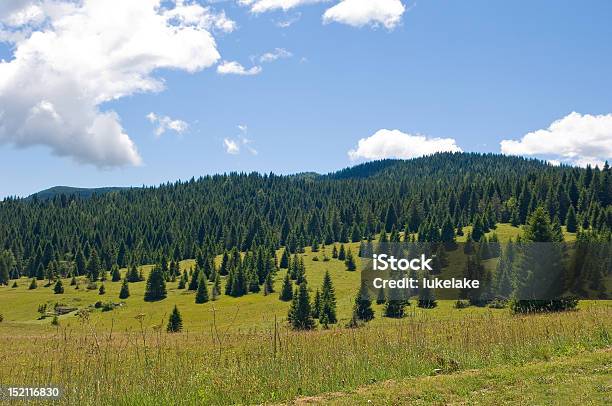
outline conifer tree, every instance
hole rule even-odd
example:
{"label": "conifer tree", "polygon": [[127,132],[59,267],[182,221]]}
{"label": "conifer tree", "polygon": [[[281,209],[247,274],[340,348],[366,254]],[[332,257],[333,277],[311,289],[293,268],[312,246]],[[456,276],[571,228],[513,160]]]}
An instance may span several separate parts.
{"label": "conifer tree", "polygon": [[357,267],[351,249],[349,248],[346,254],[346,261],[345,259],[346,270],[351,272],[356,271]]}
{"label": "conifer tree", "polygon": [[346,259],[346,253],[345,249],[344,244],[341,244],[340,247],[338,254],[338,260],[343,261]]}
{"label": "conifer tree", "polygon": [[101,284],[99,290],[99,295],[104,295],[106,292],[104,284]]}
{"label": "conifer tree", "polygon": [[282,269],[288,269],[290,260],[289,253],[287,247],[285,247],[282,254],[279,266]]}
{"label": "conifer tree", "polygon": [[339,254],[338,251],[337,247],[334,243],[332,251],[332,258],[334,259],[338,259]]}
{"label": "conifer tree", "polygon": [[374,311],[372,308],[372,301],[370,297],[369,291],[365,282],[362,282],[355,298],[354,306],[353,311],[354,317],[359,320],[368,322],[374,318]]}
{"label": "conifer tree", "polygon": [[60,278],[58,278],[56,283],[54,287],[54,294],[63,294],[64,292],[64,288],[62,282]]}
{"label": "conifer tree", "polygon": [[400,318],[404,316],[406,303],[403,299],[387,299],[385,303],[384,310],[384,316],[391,318]]}
{"label": "conifer tree", "polygon": [[169,318],[169,320],[167,326],[167,332],[170,333],[174,333],[181,332],[183,327],[182,317],[176,305],[175,305],[173,310]]}
{"label": "conifer tree", "polygon": [[484,232],[484,227],[482,217],[478,215],[475,220],[471,236],[472,239],[477,242],[484,236],[485,230]]}
{"label": "conifer tree", "polygon": [[304,258],[300,258],[298,265],[296,279],[296,284],[300,285],[301,283],[306,281],[305,266],[303,259]]}
{"label": "conifer tree", "polygon": [[272,272],[269,272],[266,277],[265,281],[264,282],[264,287],[263,292],[266,296],[274,292],[273,283]]}
{"label": "conifer tree", "polygon": [[221,282],[219,272],[215,272],[215,278],[213,282],[212,293],[212,301],[217,300],[218,297],[221,293]]}
{"label": "conifer tree", "polygon": [[306,282],[303,282],[299,287],[291,308],[289,318],[291,321],[292,328],[296,330],[309,330],[315,328],[315,323],[311,313],[312,312],[309,295]]}
{"label": "conifer tree", "polygon": [[127,279],[123,279],[122,285],[120,290],[119,297],[121,299],[127,299],[130,295],[129,289],[129,285],[127,281]]}
{"label": "conifer tree", "polygon": [[128,282],[132,283],[141,281],[141,279],[136,266],[135,264],[132,264],[129,269],[127,273],[126,278]]}
{"label": "conifer tree", "polygon": [[329,324],[333,324],[337,322],[336,313],[336,301],[335,292],[331,278],[331,277],[328,271],[326,271],[323,281],[321,289],[321,296],[320,303],[319,318],[323,316],[327,316],[327,321]]}
{"label": "conifer tree", "polygon": [[117,282],[121,280],[121,276],[120,273],[119,268],[116,264],[112,266],[111,273],[111,281],[113,282]]}
{"label": "conifer tree", "polygon": [[[433,292],[431,288],[425,284],[425,286],[420,286],[418,293],[418,307],[422,308],[429,309],[433,308],[437,306],[437,302],[434,296]],[[429,276],[426,276],[425,279],[429,280]]]}
{"label": "conifer tree", "polygon": [[188,288],[188,290],[192,291],[196,291],[198,287],[199,283],[199,279],[200,269],[196,262],[195,268],[192,273],[191,275],[191,279]]}
{"label": "conifer tree", "polygon": [[199,277],[198,286],[195,298],[195,303],[200,304],[205,303],[209,301],[209,297],[206,277],[205,272],[200,272]]}
{"label": "conifer tree", "polygon": [[385,291],[383,287],[380,287],[378,291],[376,300],[376,304],[380,305],[386,303],[386,298]]}
{"label": "conifer tree", "polygon": [[575,212],[574,207],[570,205],[566,218],[566,227],[568,232],[575,233],[577,230],[577,221]]}
{"label": "conifer tree", "polygon": [[29,288],[30,290],[38,288],[37,287],[37,282],[36,278],[32,278],[31,282],[29,286]]}
{"label": "conifer tree", "polygon": [[100,270],[101,267],[99,258],[96,250],[92,249],[91,255],[87,266],[87,270],[90,280],[95,281],[99,278]]}
{"label": "conifer tree", "polygon": [[289,273],[287,273],[283,281],[283,285],[280,293],[279,298],[282,301],[288,301],[292,300],[293,296],[292,284],[290,279],[289,277]]}
{"label": "conifer tree", "polygon": [[145,301],[156,301],[164,299],[167,295],[166,287],[166,283],[162,272],[160,266],[155,266],[152,270],[147,280],[145,293],[144,298]]}
{"label": "conifer tree", "polygon": [[185,275],[184,274],[180,276],[179,282],[177,288],[180,289],[185,289],[186,287]]}

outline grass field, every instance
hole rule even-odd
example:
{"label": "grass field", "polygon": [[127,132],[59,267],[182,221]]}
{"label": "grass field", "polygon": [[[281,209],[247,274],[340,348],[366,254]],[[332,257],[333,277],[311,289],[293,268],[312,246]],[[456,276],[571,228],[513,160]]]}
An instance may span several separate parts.
{"label": "grass field", "polygon": [[[400,320],[381,317],[381,306],[374,305],[377,317],[364,328],[345,329],[359,282],[359,272],[346,272],[342,261],[312,261],[314,254],[307,249],[304,257],[310,289],[320,287],[325,269],[331,273],[337,296],[339,323],[330,329],[302,333],[290,331],[285,322],[289,304],[278,300],[278,292],[265,297],[262,293],[233,298],[223,295],[217,301],[195,305],[193,292],[176,289],[177,283],[168,283],[168,297],[160,302],[144,303],[144,282],[130,284],[131,295],[120,308],[107,312],[92,310],[88,319],[79,318],[73,313],[59,317],[59,326],[53,326],[50,318],[39,319],[37,309],[40,304],[88,307],[99,301],[119,303],[120,282],[105,282],[106,294],[86,290],[83,280],[78,291],[64,279],[65,294],[55,296],[51,286],[28,290],[29,280],[21,279],[17,288],[0,287],[0,312],[5,316],[0,325],[0,382],[14,385],[55,384],[67,389],[62,402],[66,404],[239,404],[303,401],[310,396],[327,398],[325,393],[342,392],[337,402],[363,402],[372,397],[393,401],[393,396],[424,396],[434,370],[439,369],[444,376],[432,378],[442,383],[437,397],[419,399],[421,403],[468,402],[470,394],[459,391],[464,381],[476,387],[489,373],[512,374],[518,379],[525,363],[561,357],[566,360],[590,360],[590,352],[611,347],[612,305],[608,302],[581,301],[579,309],[571,313],[524,316],[512,315],[508,309],[476,308],[454,309],[452,301],[441,301],[436,309],[425,310],[410,306],[407,317]],[[184,331],[180,334],[165,334],[165,326],[169,313],[176,303],[183,315]],[[519,234],[519,229],[503,224],[495,230],[502,241]],[[398,380],[387,399],[379,394],[388,380]],[[599,375],[595,374],[592,380],[585,376],[592,386],[599,386]],[[407,382],[419,383],[415,393],[409,392]],[[283,271],[276,277],[275,288],[280,289]],[[194,261],[181,262],[182,270],[191,267]],[[357,254],[358,244],[350,244],[352,251]],[[557,400],[562,401],[565,392],[559,391]],[[534,401],[545,398],[534,392]],[[353,392],[364,387],[372,392]],[[537,379],[537,366],[532,375]]]}

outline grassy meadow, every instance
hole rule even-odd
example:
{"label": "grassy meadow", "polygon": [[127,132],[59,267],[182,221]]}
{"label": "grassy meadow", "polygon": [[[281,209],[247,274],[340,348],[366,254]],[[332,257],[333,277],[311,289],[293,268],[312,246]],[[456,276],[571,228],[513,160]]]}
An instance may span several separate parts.
{"label": "grassy meadow", "polygon": [[[65,391],[60,404],[247,404],[309,402],[352,404],[372,401],[376,404],[403,403],[406,398],[422,404],[471,402],[477,391],[502,392],[506,378],[511,388],[524,375],[533,381],[553,370],[552,365],[610,367],[612,304],[608,301],[583,301],[574,312],[523,316],[513,315],[509,309],[478,308],[454,309],[452,301],[440,301],[437,308],[422,310],[412,303],[403,319],[382,318],[382,306],[374,304],[375,319],[360,329],[346,329],[360,277],[359,272],[348,272],[340,260],[322,261],[323,252],[313,253],[308,248],[304,255],[307,280],[312,293],[321,285],[325,270],[330,272],[336,292],[339,323],[326,330],[294,333],[286,324],[289,303],[278,300],[284,269],[275,277],[275,293],[265,296],[261,293],[235,298],[224,295],[205,304],[195,304],[194,292],[177,289],[178,281],[167,283],[168,297],[160,302],[143,302],[145,282],[130,283],[130,297],[112,311],[93,310],[84,318],[74,312],[58,317],[59,325],[52,325],[52,317],[40,318],[37,309],[41,304],[88,308],[98,301],[119,303],[120,282],[105,281],[106,294],[86,289],[86,281],[80,278],[78,291],[64,279],[65,294],[55,295],[45,281],[38,281],[38,289],[28,290],[30,280],[22,278],[16,287],[0,286],[0,343],[0,382],[15,385],[60,385]],[[166,334],[165,325],[175,303],[182,314],[184,329],[180,334]],[[603,387],[603,395],[593,398],[596,404],[610,396],[610,388],[597,372],[589,384],[595,388]],[[518,236],[520,229],[501,223],[495,231],[502,242]],[[562,403],[566,392],[561,390],[550,399],[534,392],[535,403]],[[193,266],[192,259],[180,262],[181,270]],[[357,255],[359,243],[345,244]],[[494,397],[483,398],[482,404],[492,404]],[[331,258],[331,246],[326,247],[327,256]],[[143,266],[145,275],[152,267]],[[566,234],[567,241],[576,237]],[[566,377],[559,371],[559,379]]]}

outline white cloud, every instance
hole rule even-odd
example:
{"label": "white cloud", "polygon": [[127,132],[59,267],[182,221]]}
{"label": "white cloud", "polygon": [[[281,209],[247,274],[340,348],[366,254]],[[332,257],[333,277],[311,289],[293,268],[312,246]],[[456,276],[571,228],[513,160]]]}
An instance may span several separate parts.
{"label": "white cloud", "polygon": [[581,166],[592,165],[602,165],[603,161],[612,157],[612,114],[600,115],[592,115],[573,112],[561,119],[555,121],[546,129],[542,129],[527,133],[519,140],[503,140],[500,144],[502,153],[512,155],[538,155],[551,157],[560,162]]}
{"label": "white cloud", "polygon": [[248,69],[247,69],[239,63],[235,61],[224,61],[217,66],[217,73],[224,75],[231,74],[247,76],[260,74],[263,69],[259,66],[254,66]]}
{"label": "white cloud", "polygon": [[239,145],[236,141],[231,139],[225,138],[223,141],[225,150],[228,154],[232,154],[234,155],[239,153],[240,149]]}
{"label": "white cloud", "polygon": [[323,16],[323,23],[337,22],[357,27],[368,25],[382,25],[389,29],[395,28],[401,21],[401,17],[405,11],[405,7],[400,0],[343,0],[334,6],[326,10]]}
{"label": "white cloud", "polygon": [[186,131],[189,127],[188,123],[182,120],[173,119],[168,116],[159,116],[152,112],[145,117],[153,124],[156,124],[155,133],[158,137],[162,135],[167,131],[173,131],[180,135]]}
{"label": "white cloud", "polygon": [[304,5],[317,3],[324,2],[330,0],[238,0],[238,3],[241,5],[250,7],[250,12],[257,14],[270,11],[282,9],[284,11],[300,6]]}
{"label": "white cloud", "polygon": [[381,129],[369,137],[360,139],[356,148],[347,152],[351,160],[362,159],[371,160],[389,158],[398,158],[405,159],[414,158],[439,152],[462,152],[461,148],[456,145],[456,141],[451,138],[431,138],[421,135],[413,135],[404,133],[398,130],[393,130]]}
{"label": "white cloud", "polygon": [[259,61],[262,63],[267,63],[275,61],[279,59],[283,59],[292,57],[294,55],[290,52],[283,48],[275,48],[275,50],[270,52],[265,53],[259,57]]}
{"label": "white cloud", "polygon": [[[181,0],[161,6],[161,0],[115,1],[110,7],[108,0],[41,0],[37,1],[0,1],[0,19],[16,26],[0,25],[0,31],[14,35],[0,35],[3,40],[13,41],[14,55],[10,61],[0,61],[0,141],[18,146],[47,145],[55,155],[71,157],[78,162],[104,167],[141,164],[141,158],[134,143],[123,129],[118,115],[112,111],[102,111],[100,106],[106,102],[137,93],[162,91],[165,83],[152,74],[156,70],[166,68],[195,72],[214,65],[220,57],[210,31],[216,30],[228,32],[235,28],[225,15],[213,12],[210,8]],[[39,17],[31,18],[24,14],[31,7],[38,7],[44,15],[44,21]]]}
{"label": "white cloud", "polygon": [[281,28],[287,28],[297,22],[301,19],[301,13],[298,12],[293,16],[280,21],[276,22],[276,25]]}

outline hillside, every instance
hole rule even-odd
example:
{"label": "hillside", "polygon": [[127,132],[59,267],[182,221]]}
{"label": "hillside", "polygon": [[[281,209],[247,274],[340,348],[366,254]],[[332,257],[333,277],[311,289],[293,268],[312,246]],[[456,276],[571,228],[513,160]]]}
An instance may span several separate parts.
{"label": "hillside", "polygon": [[27,197],[27,199],[31,199],[36,198],[42,200],[47,200],[63,195],[67,197],[74,196],[81,198],[88,198],[94,195],[102,195],[110,192],[128,189],[121,187],[111,187],[89,188],[81,188],[65,186],[56,186],[35,193]]}

